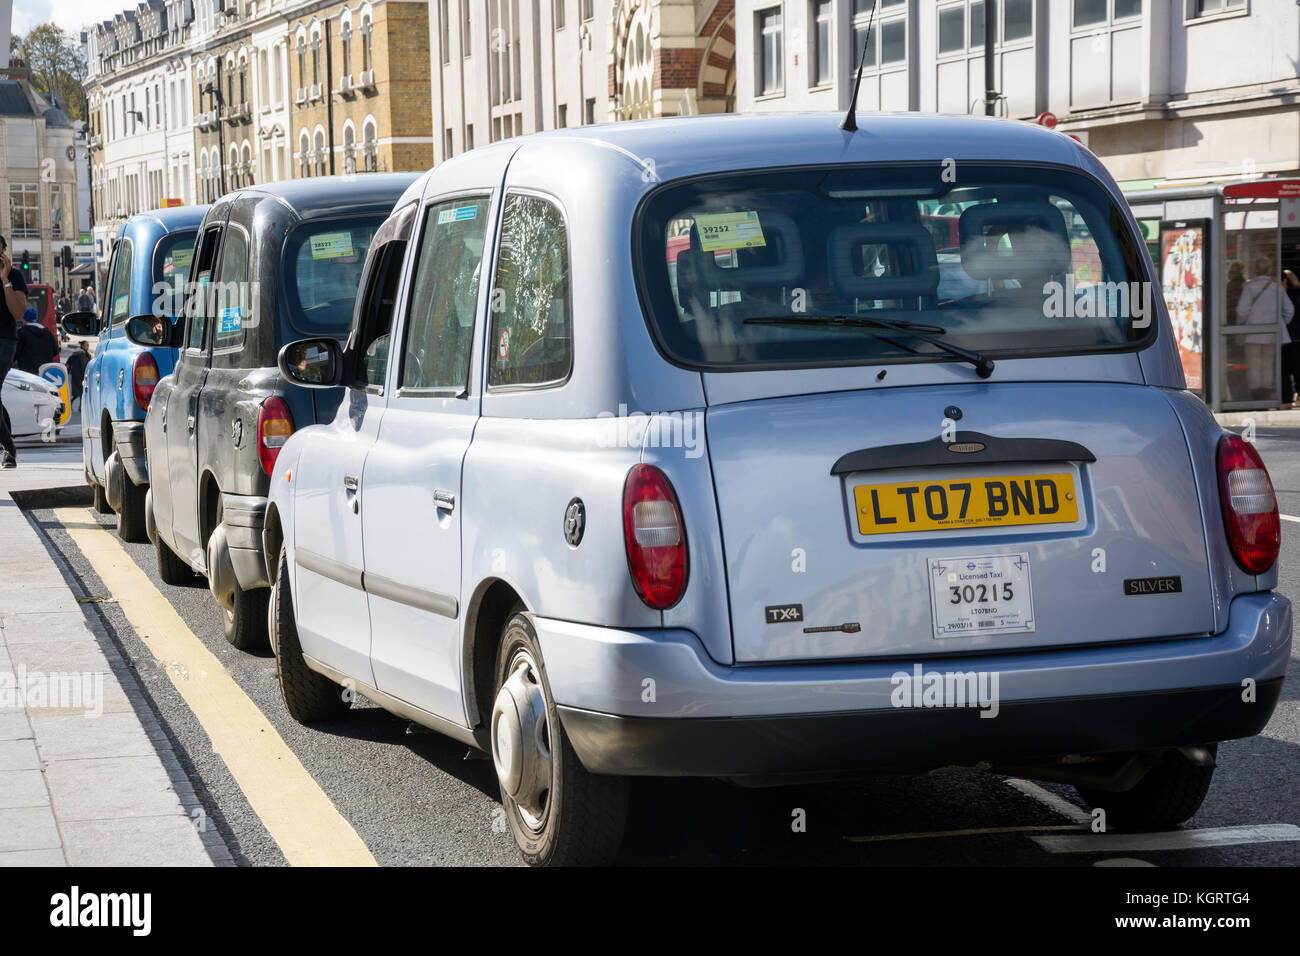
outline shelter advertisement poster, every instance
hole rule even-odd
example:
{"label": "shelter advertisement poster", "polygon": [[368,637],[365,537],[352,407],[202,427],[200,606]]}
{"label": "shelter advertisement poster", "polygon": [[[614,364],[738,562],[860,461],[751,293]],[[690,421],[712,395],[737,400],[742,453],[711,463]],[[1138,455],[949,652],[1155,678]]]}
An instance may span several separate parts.
{"label": "shelter advertisement poster", "polygon": [[1203,341],[1205,288],[1205,269],[1204,226],[1184,223],[1162,224],[1160,240],[1162,293],[1172,324],[1188,389],[1203,391],[1204,355]]}

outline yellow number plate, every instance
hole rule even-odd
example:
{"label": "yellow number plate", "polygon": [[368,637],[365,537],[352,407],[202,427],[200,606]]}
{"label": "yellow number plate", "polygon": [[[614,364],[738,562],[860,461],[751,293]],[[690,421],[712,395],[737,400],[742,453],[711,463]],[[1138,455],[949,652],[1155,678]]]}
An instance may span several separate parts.
{"label": "yellow number plate", "polygon": [[1072,473],[972,478],[860,485],[853,489],[859,532],[864,535],[1038,524],[1073,523],[1079,516]]}

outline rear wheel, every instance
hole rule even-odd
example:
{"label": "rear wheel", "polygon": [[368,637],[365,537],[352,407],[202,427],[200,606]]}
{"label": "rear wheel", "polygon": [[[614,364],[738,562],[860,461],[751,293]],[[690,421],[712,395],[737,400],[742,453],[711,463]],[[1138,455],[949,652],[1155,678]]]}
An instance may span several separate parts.
{"label": "rear wheel", "polygon": [[155,541],[157,568],[160,579],[166,584],[178,586],[190,584],[195,581],[196,575],[192,568],[171,550],[159,534]]}
{"label": "rear wheel", "polygon": [[535,632],[527,615],[516,613],[504,627],[498,651],[495,685],[497,689],[490,722],[491,752],[501,788],[503,807],[523,859],[531,865],[607,865],[614,860],[621,842],[627,814],[629,781],[623,777],[590,774],[580,763],[559,720],[549,689]]}
{"label": "rear wheel", "polygon": [[[1215,767],[1196,766],[1176,750],[1165,753],[1151,770],[1130,790],[1116,793],[1077,788],[1080,797],[1091,807],[1105,809],[1107,824],[1126,830],[1159,829],[1174,827],[1187,821],[1196,813],[1208,793]],[[1217,745],[1210,745],[1212,754],[1217,750]]]}
{"label": "rear wheel", "polygon": [[108,502],[104,488],[102,485],[92,479],[90,483],[93,491],[93,507],[96,512],[102,514],[112,514],[113,510]]}
{"label": "rear wheel", "polygon": [[260,588],[253,590],[243,590],[236,579],[234,585],[232,610],[222,608],[224,633],[228,642],[237,649],[249,651],[265,646],[267,642],[267,613],[270,588]]}
{"label": "rear wheel", "polygon": [[310,723],[339,717],[350,708],[341,687],[308,667],[303,656],[297,633],[291,597],[286,548],[282,545],[278,559],[276,576],[270,603],[270,617],[275,630],[273,642],[276,649],[277,673],[282,696],[289,714],[299,723]]}
{"label": "rear wheel", "polygon": [[148,540],[145,517],[146,497],[148,489],[137,485],[124,474],[122,477],[121,506],[118,512],[117,529],[120,539],[130,542],[144,542]]}

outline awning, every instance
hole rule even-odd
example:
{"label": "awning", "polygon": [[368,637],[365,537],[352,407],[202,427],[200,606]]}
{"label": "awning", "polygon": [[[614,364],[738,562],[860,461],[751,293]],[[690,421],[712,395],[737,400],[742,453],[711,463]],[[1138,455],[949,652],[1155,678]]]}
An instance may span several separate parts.
{"label": "awning", "polygon": [[93,262],[85,262],[77,265],[68,271],[68,276],[80,276],[84,275],[88,276],[94,274],[94,266]]}

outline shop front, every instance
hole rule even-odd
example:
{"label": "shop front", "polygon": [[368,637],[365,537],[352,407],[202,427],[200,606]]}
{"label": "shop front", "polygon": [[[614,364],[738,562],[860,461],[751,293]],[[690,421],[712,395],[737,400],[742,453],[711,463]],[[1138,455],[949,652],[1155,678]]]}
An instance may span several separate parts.
{"label": "shop front", "polygon": [[1204,185],[1159,187],[1126,193],[1126,198],[1143,232],[1173,325],[1187,383],[1215,411],[1269,409],[1292,403],[1294,385],[1284,371],[1291,359],[1286,325],[1294,313],[1284,271],[1300,276],[1300,179],[1271,179]]}

